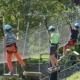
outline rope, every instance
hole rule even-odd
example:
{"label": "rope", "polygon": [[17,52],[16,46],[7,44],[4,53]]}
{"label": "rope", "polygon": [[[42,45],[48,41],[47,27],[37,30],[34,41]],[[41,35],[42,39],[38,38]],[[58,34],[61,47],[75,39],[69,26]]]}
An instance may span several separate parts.
{"label": "rope", "polygon": [[27,22],[27,24],[25,36],[23,49],[23,55],[25,55],[26,46],[27,34],[29,27],[29,22]]}
{"label": "rope", "polygon": [[80,62],[79,62],[75,64],[74,65],[67,68],[59,72],[62,72],[72,68],[75,66],[78,66],[76,65],[80,64]]}
{"label": "rope", "polygon": [[[19,24],[20,22],[18,18],[17,28],[17,32],[18,30],[19,31]],[[16,62],[16,74],[18,74],[17,62],[17,59]],[[19,32],[18,32],[17,33],[17,40],[19,40]]]}
{"label": "rope", "polygon": [[[30,16],[32,15],[27,14],[28,17],[27,18],[29,19],[27,23],[26,31],[25,36],[23,49],[23,56],[25,54],[26,46],[27,35],[30,23]],[[31,7],[31,0],[28,1],[28,5],[29,9],[28,7],[28,13],[32,12],[30,11]],[[26,16],[26,15],[25,14],[25,16]]]}
{"label": "rope", "polygon": [[[80,62],[77,63],[70,67],[63,70],[58,73],[60,73],[69,69],[73,68],[73,67],[78,65],[79,63],[80,65]],[[43,78],[39,80],[46,80],[44,79],[49,78],[49,76],[46,76]]]}
{"label": "rope", "polygon": [[[4,59],[3,68],[3,75],[5,72],[5,59],[6,55],[5,50],[5,39],[3,39],[3,55]],[[5,20],[3,15],[3,27],[5,24]],[[5,33],[4,32],[4,34],[5,34]]]}
{"label": "rope", "polygon": [[[41,66],[40,62],[41,62],[39,58],[39,64],[38,69],[39,73],[41,70]],[[40,46],[40,39],[41,41],[40,36],[40,31],[39,34],[39,48]],[[39,80],[41,79],[41,74],[39,77]],[[39,25],[41,28],[41,23]],[[39,51],[40,53],[40,48]]]}
{"label": "rope", "polygon": [[49,78],[49,76],[46,76],[43,78],[39,80],[46,80],[44,79]]}

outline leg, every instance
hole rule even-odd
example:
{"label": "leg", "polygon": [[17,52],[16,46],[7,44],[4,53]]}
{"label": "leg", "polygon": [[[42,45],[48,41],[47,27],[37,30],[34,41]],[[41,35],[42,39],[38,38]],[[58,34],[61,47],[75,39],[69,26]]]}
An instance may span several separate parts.
{"label": "leg", "polygon": [[56,54],[52,54],[51,56],[50,54],[50,60],[52,67],[48,68],[49,72],[51,73],[56,71],[60,69],[59,65],[58,67],[58,62],[57,55]]}
{"label": "leg", "polygon": [[50,76],[50,80],[57,80],[58,76],[58,72],[56,71],[57,72],[52,72]]}
{"label": "leg", "polygon": [[74,50],[77,44],[77,40],[72,40],[71,49]]}
{"label": "leg", "polygon": [[25,72],[25,67],[26,65],[22,58],[22,57],[18,51],[17,48],[16,43],[14,43],[13,46],[13,51],[14,55],[17,59],[19,63],[20,64],[23,71],[23,76]]}
{"label": "leg", "polygon": [[11,75],[13,75],[14,72],[13,67],[12,60],[13,54],[15,50],[14,44],[10,44],[12,45],[7,45],[6,48],[6,52],[7,52],[6,56],[7,60],[7,65],[9,69]]}
{"label": "leg", "polygon": [[53,68],[53,66],[58,66],[58,62],[57,55],[57,50],[58,46],[59,45],[55,44],[51,46],[50,49],[50,60]]}
{"label": "leg", "polygon": [[10,72],[13,72],[13,68],[12,59],[12,55],[14,54],[10,53],[7,53],[6,57],[7,59],[7,65]]}
{"label": "leg", "polygon": [[13,54],[16,56],[16,57],[18,61],[22,68],[23,67],[25,66],[25,63],[22,58],[22,57],[19,52]]}
{"label": "leg", "polygon": [[17,59],[19,63],[21,66],[21,67],[25,66],[25,62],[22,60],[22,56],[20,54],[17,49],[16,43],[12,44],[12,50],[14,54],[14,55]]}
{"label": "leg", "polygon": [[64,57],[67,53],[68,55],[68,51],[69,52],[71,48],[71,44],[72,40],[70,40],[63,48],[63,55]]}
{"label": "leg", "polygon": [[48,68],[48,70],[50,73],[56,71],[60,69],[60,67],[58,65],[58,55],[57,54],[58,44],[53,44],[55,45],[51,45],[50,50],[50,60],[52,67]]}
{"label": "leg", "polygon": [[58,66],[57,56],[56,58],[55,54],[51,54],[53,55],[50,55],[50,59],[52,66],[52,67],[57,66]]}

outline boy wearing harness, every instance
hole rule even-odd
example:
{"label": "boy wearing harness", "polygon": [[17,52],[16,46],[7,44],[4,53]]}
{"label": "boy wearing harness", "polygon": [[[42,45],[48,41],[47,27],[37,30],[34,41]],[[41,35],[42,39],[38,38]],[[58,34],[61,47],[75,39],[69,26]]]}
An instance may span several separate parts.
{"label": "boy wearing harness", "polygon": [[5,47],[6,55],[5,53],[6,56],[7,64],[9,71],[9,73],[7,74],[12,75],[14,74],[14,71],[12,61],[13,55],[16,57],[23,70],[25,71],[24,67],[27,65],[25,63],[22,59],[22,57],[18,51],[16,43],[17,39],[16,41],[16,36],[14,34],[12,30],[12,26],[7,24],[3,26],[4,35]]}
{"label": "boy wearing harness", "polygon": [[73,29],[70,25],[70,30],[71,34],[70,39],[66,45],[64,47],[63,51],[64,55],[63,53],[64,56],[66,54],[68,49],[70,49],[76,45],[78,39],[79,31],[79,27],[80,27],[79,23],[75,23],[74,27]]}
{"label": "boy wearing harness", "polygon": [[48,69],[51,73],[53,70],[57,70],[58,66],[57,52],[58,46],[60,40],[60,36],[59,32],[56,31],[54,26],[50,26],[48,30],[50,35],[50,61],[52,66],[49,68]]}

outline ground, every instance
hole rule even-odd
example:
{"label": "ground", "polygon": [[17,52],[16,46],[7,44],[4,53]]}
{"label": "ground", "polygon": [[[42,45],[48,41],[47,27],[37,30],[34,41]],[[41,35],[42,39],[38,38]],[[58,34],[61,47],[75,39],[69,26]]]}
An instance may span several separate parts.
{"label": "ground", "polygon": [[80,80],[80,72],[77,72],[67,78],[66,80]]}
{"label": "ground", "polygon": [[[80,72],[77,72],[67,78],[66,80],[80,80],[80,74],[79,76]],[[2,80],[2,76],[0,76],[0,80]]]}
{"label": "ground", "polygon": [[[75,73],[74,73],[67,77],[66,80],[80,80],[80,74],[79,76],[80,72],[80,71]],[[48,62],[49,58],[48,60],[49,56],[50,55],[42,55],[41,59],[42,57],[42,60],[44,60]],[[40,57],[40,55],[33,55],[35,56],[30,56],[33,60],[36,59],[38,60]],[[0,80],[2,80],[2,76],[1,75]],[[63,80],[65,80],[64,78]],[[12,80],[12,79],[11,78],[11,80]]]}

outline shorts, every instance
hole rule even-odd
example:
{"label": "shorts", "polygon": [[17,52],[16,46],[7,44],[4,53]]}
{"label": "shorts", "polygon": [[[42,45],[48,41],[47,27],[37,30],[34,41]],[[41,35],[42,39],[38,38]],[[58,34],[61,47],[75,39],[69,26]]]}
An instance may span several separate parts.
{"label": "shorts", "polygon": [[6,45],[6,49],[7,53],[16,53],[17,52],[17,48],[16,43],[12,43],[14,44]]}
{"label": "shorts", "polygon": [[58,44],[51,44],[50,51],[50,55],[56,54],[55,55],[57,54]]}
{"label": "shorts", "polygon": [[68,42],[65,46],[65,49],[67,49],[76,45],[77,41],[77,40],[72,39],[69,41]]}

